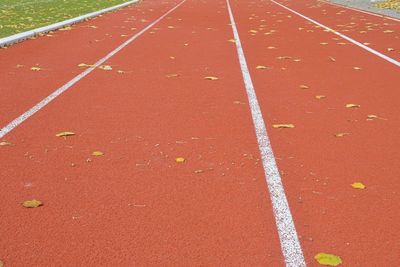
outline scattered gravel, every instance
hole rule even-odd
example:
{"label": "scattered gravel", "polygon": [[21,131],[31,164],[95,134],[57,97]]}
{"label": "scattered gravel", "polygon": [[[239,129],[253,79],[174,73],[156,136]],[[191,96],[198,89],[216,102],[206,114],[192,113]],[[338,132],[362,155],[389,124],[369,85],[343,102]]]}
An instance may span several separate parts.
{"label": "scattered gravel", "polygon": [[329,0],[329,2],[335,3],[352,7],[375,13],[400,19],[400,9],[388,9],[378,8],[374,6],[375,4],[383,2],[387,2],[389,1],[369,0]]}

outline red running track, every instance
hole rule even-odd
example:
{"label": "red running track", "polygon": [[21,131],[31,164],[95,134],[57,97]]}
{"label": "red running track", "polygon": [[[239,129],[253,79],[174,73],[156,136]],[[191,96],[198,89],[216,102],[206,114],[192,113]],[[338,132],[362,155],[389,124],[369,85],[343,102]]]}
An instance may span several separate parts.
{"label": "red running track", "polygon": [[[193,1],[189,0],[106,62],[113,71],[95,70],[4,137],[14,146],[0,146],[1,178],[0,260],[10,266],[285,266],[246,94],[236,48],[225,1]],[[344,266],[398,266],[399,237],[396,227],[400,218],[398,203],[399,111],[396,101],[400,79],[398,67],[312,24],[270,1],[232,1],[231,5],[249,68],[275,155],[307,266],[318,266],[313,258],[319,251],[341,255]],[[92,64],[176,5],[177,1],[144,1],[138,4],[74,26],[71,31],[61,31],[0,50],[1,128],[81,72],[80,63]],[[398,61],[399,23],[363,14],[310,0],[303,2],[280,2],[329,27],[351,29],[341,32]],[[23,209],[21,201],[38,198],[45,204],[37,209]],[[275,129],[270,126],[276,123],[294,123],[294,129]],[[55,137],[56,133],[67,130],[77,134],[66,139]],[[349,185],[360,180],[368,187],[357,191]],[[372,25],[377,29],[367,31],[368,39],[362,39],[366,25]],[[347,103],[360,104],[359,109],[345,109]],[[104,151],[104,157],[91,156],[94,150]],[[180,164],[175,162],[175,157],[184,157],[187,162]],[[219,81],[204,80],[204,76],[217,76]],[[378,115],[380,119],[366,120],[369,114]],[[339,132],[350,133],[342,138],[334,137]],[[44,69],[36,72],[29,69],[36,65]],[[382,33],[388,25],[394,33]],[[316,99],[315,95],[325,95],[324,99]],[[261,64],[268,69],[256,69]]]}

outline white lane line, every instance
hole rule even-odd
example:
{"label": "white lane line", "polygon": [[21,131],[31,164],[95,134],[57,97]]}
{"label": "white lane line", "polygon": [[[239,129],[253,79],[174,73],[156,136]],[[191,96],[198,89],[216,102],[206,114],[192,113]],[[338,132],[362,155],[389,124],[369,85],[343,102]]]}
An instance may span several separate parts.
{"label": "white lane line", "polygon": [[330,2],[323,0],[316,0],[322,2],[324,2],[323,3],[331,5],[348,9],[355,11],[356,11],[370,15],[382,18],[393,20],[399,22],[400,22],[400,19],[395,18],[390,16],[374,13],[367,11],[352,7],[346,6],[341,4]]}
{"label": "white lane line", "polygon": [[[41,33],[44,33],[55,30],[83,21],[83,20],[95,17],[104,13],[116,10],[138,2],[140,0],[134,0],[114,6],[90,13],[70,19],[45,26],[35,29],[19,33],[6,37],[0,39],[0,47],[6,46],[26,40],[28,38],[36,36]],[[34,3],[39,2],[37,1],[33,1]]]}
{"label": "white lane line", "polygon": [[57,97],[67,90],[72,86],[90,73],[95,69],[128,45],[145,32],[184,3],[187,0],[184,0],[178,4],[163,15],[154,21],[139,32],[130,38],[97,62],[92,66],[81,73],[59,88],[37,104],[21,115],[12,121],[0,130],[0,138],[4,137],[7,134],[27,119],[33,115],[52,101]]}
{"label": "white lane line", "polygon": [[400,62],[381,53],[357,41],[328,27],[302,14],[283,5],[273,0],[269,0],[272,2],[293,13],[317,25],[335,34],[352,43],[385,60],[399,67],[400,67]]}
{"label": "white lane line", "polygon": [[246,61],[237,29],[229,1],[230,0],[226,0],[231,23],[234,36],[240,65],[247,94],[254,126],[261,155],[265,176],[269,191],[280,241],[281,249],[287,266],[294,267],[306,266],[303,254],[291,213],[282,182],[269,139],[264,121]]}

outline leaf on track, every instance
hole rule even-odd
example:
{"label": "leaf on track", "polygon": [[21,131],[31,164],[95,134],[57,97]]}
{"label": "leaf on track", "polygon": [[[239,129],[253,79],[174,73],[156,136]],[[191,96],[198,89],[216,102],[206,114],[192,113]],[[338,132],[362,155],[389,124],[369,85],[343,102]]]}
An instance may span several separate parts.
{"label": "leaf on track", "polygon": [[299,85],[300,89],[309,89],[309,86],[305,85],[300,85],[300,87]]}
{"label": "leaf on track", "polygon": [[350,185],[355,189],[365,189],[366,187],[363,183],[359,182],[355,182],[352,184]]}
{"label": "leaf on track", "polygon": [[348,108],[360,108],[360,105],[358,104],[346,104],[345,107]]}
{"label": "leaf on track", "polygon": [[248,31],[250,32],[248,33],[256,34],[254,33],[258,33],[258,31],[253,29]]}
{"label": "leaf on track", "polygon": [[359,67],[353,67],[354,70],[361,70],[361,68]]}
{"label": "leaf on track", "polygon": [[393,48],[387,48],[387,51],[391,52],[389,51],[395,51],[395,49]]}
{"label": "leaf on track", "polygon": [[187,160],[186,159],[182,157],[178,157],[174,160],[178,163],[183,163]]}
{"label": "leaf on track", "polygon": [[22,205],[26,208],[36,208],[41,206],[44,204],[40,201],[35,199],[31,200],[28,200],[23,202]]}
{"label": "leaf on track", "polygon": [[4,141],[0,141],[0,146],[10,146],[14,145],[10,142],[3,140]]}
{"label": "leaf on track", "polygon": [[211,80],[212,81],[217,80],[220,78],[213,76],[207,76],[203,78],[206,80]]}
{"label": "leaf on track", "polygon": [[324,95],[316,95],[315,98],[321,100],[319,99],[323,99],[327,97]]}
{"label": "leaf on track", "polygon": [[293,128],[296,127],[292,124],[273,124],[272,127],[275,128]]}
{"label": "leaf on track", "polygon": [[174,73],[172,74],[167,74],[166,76],[167,78],[178,77],[179,75]]}
{"label": "leaf on track", "polygon": [[395,31],[391,30],[386,30],[382,32],[386,33],[393,33]]}
{"label": "leaf on track", "polygon": [[276,49],[276,47],[272,46],[268,46],[267,49]]}
{"label": "leaf on track", "polygon": [[83,63],[81,63],[77,66],[80,67],[93,67],[94,65],[87,64]]}
{"label": "leaf on track", "polygon": [[31,67],[31,70],[34,71],[40,71],[43,70],[39,67]]}
{"label": "leaf on track", "polygon": [[58,137],[63,137],[72,136],[76,134],[74,132],[66,131],[65,132],[61,132],[55,135]]}
{"label": "leaf on track", "polygon": [[95,156],[102,156],[105,154],[103,152],[99,151],[96,151],[92,152],[92,155]]}
{"label": "leaf on track", "polygon": [[336,255],[332,254],[324,253],[318,253],[318,254],[314,256],[314,258],[319,264],[329,266],[337,266],[343,263],[340,257]]}
{"label": "leaf on track", "polygon": [[326,42],[321,42],[320,45],[328,45],[328,43]]}
{"label": "leaf on track", "polygon": [[107,71],[111,71],[112,69],[113,68],[109,65],[102,65],[98,67],[100,68],[98,69],[101,69]]}
{"label": "leaf on track", "polygon": [[261,65],[259,65],[255,67],[257,68],[255,69],[271,69],[269,67]]}
{"label": "leaf on track", "polygon": [[229,39],[228,42],[236,43],[236,40],[234,39]]}
{"label": "leaf on track", "polygon": [[336,133],[334,136],[338,138],[344,137],[345,136],[350,135],[350,133]]}

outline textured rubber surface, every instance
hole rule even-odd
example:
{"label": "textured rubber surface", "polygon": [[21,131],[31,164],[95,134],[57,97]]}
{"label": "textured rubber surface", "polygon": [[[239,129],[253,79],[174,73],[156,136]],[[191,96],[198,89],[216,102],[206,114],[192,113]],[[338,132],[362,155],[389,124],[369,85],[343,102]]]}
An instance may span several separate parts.
{"label": "textured rubber surface", "polygon": [[[113,68],[109,71],[97,69],[3,138],[14,146],[0,146],[0,215],[0,259],[9,266],[285,266],[282,254],[241,71],[225,1],[188,1],[105,63]],[[398,208],[399,108],[398,103],[399,68],[323,30],[269,1],[232,1],[231,4],[250,72],[270,138],[306,261],[308,266],[318,266],[313,258],[319,251],[341,255],[345,266],[398,266],[400,260],[393,256],[400,250],[396,228],[400,217]],[[176,1],[146,1],[75,26],[70,30],[24,42],[0,51],[0,111],[1,128],[81,72],[80,63],[92,64],[180,2]],[[398,23],[348,10],[339,15],[340,8],[308,0],[279,2],[332,28],[340,24],[349,24],[349,31],[343,33],[398,60]],[[43,201],[44,206],[34,209],[23,208],[21,202],[34,198]],[[274,129],[271,124],[294,123],[294,129]],[[60,138],[54,135],[62,131],[74,131],[76,136]],[[368,188],[359,191],[349,186],[354,182],[363,182]],[[360,34],[368,23],[379,24],[365,35]],[[344,108],[349,103],[360,104],[358,109]],[[104,151],[103,157],[91,156],[93,151]],[[185,157],[185,163],[176,163],[175,157]],[[366,120],[370,114],[376,114],[380,119]],[[205,76],[219,77],[216,81],[204,80]],[[350,133],[342,138],[335,137],[335,133]],[[40,71],[29,70],[35,66],[42,67]],[[383,33],[390,26],[394,33]]]}

